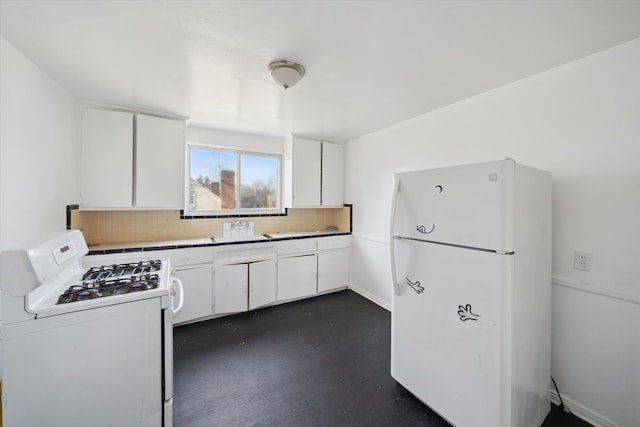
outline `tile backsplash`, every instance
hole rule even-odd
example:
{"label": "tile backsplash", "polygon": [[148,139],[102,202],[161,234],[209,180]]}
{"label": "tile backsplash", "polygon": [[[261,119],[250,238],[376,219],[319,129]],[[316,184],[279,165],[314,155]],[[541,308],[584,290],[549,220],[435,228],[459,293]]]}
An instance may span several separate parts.
{"label": "tile backsplash", "polygon": [[[286,216],[234,218],[232,221],[228,218],[209,218],[181,219],[179,210],[158,211],[154,210],[120,211],[93,211],[71,210],[70,228],[82,230],[85,239],[90,246],[111,243],[127,243],[185,239],[224,236],[224,225],[240,222],[250,224],[254,234],[258,235],[286,231],[322,231],[331,226],[336,227],[339,232],[351,232],[351,207],[342,208],[288,209]],[[245,232],[250,232],[248,226]]]}

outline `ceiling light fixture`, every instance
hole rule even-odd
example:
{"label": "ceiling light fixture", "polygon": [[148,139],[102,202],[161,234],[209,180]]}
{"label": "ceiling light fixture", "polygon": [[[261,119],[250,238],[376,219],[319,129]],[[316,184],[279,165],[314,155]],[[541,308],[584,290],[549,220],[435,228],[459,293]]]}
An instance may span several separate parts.
{"label": "ceiling light fixture", "polygon": [[305,73],[305,68],[301,65],[291,61],[285,60],[279,60],[270,63],[267,67],[272,78],[278,85],[283,86],[285,90],[295,85],[301,80]]}

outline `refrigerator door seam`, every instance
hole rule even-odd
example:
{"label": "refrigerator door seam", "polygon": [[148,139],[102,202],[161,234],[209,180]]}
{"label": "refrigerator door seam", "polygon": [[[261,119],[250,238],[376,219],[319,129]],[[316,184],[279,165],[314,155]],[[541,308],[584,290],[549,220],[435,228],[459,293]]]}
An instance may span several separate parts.
{"label": "refrigerator door seam", "polygon": [[[513,255],[516,253],[513,251],[502,251],[484,248],[473,247],[469,246],[441,242],[423,239],[395,235],[392,239],[399,240],[407,240],[414,241],[422,243],[426,243],[435,244],[454,247],[465,249],[487,252],[495,253],[501,255]],[[394,277],[395,280],[395,274]]]}

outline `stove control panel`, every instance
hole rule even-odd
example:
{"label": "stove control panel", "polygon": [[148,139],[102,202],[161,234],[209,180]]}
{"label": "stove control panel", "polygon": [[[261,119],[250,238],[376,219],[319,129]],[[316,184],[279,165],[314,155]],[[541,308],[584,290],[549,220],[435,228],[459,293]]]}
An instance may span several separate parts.
{"label": "stove control panel", "polygon": [[58,265],[60,265],[77,254],[77,251],[74,242],[68,242],[56,247],[52,251],[53,255]]}

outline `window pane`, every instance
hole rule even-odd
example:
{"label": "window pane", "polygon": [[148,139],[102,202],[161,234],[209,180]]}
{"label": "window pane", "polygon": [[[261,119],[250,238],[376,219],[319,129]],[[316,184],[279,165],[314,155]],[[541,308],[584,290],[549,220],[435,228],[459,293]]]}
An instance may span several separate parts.
{"label": "window pane", "polygon": [[236,193],[237,153],[199,149],[191,149],[190,160],[189,209],[193,211],[223,210],[236,209]]}
{"label": "window pane", "polygon": [[240,178],[240,186],[241,208],[246,209],[271,208],[279,208],[278,191],[278,159],[274,157],[270,157],[251,155],[241,155]]}

